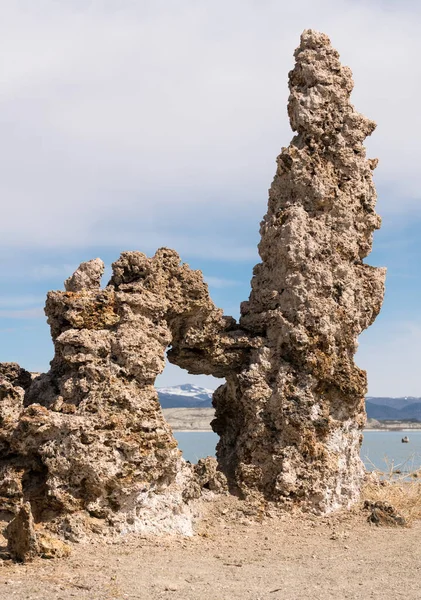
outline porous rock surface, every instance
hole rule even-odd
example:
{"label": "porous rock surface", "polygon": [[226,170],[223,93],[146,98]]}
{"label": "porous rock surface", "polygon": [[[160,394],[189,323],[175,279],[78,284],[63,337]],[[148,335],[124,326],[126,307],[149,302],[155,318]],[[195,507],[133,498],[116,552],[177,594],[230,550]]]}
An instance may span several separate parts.
{"label": "porous rock surface", "polygon": [[30,502],[25,502],[14,519],[10,522],[5,531],[5,534],[8,539],[8,550],[14,559],[22,561],[29,561],[39,554],[40,550],[37,536],[35,530],[33,517]]}
{"label": "porous rock surface", "polygon": [[30,373],[21,368],[15,363],[0,363],[0,515],[4,513],[12,515],[19,511],[22,494],[22,471],[17,463],[16,458],[11,451],[11,444],[22,409],[25,390],[29,388],[32,380]]}
{"label": "porous rock surface", "polygon": [[262,262],[254,267],[250,299],[242,304],[240,324],[245,331],[265,339],[263,345],[254,351],[250,362],[240,374],[231,374],[215,395],[216,417],[213,426],[221,438],[218,447],[218,461],[229,479],[244,495],[255,495],[283,503],[299,503],[304,508],[317,512],[328,512],[358,499],[364,468],[359,456],[365,415],[366,373],[356,366],[353,359],[359,334],[373,322],[381,307],[384,291],[385,269],[368,266],[364,261],[371,249],[373,232],[381,225],[375,210],[376,194],[371,175],[378,161],[367,159],[363,141],[375,129],[375,124],[356,111],[349,101],[353,83],[350,69],[341,65],[338,54],[326,35],[308,30],[301,35],[301,43],[295,53],[296,65],[289,75],[290,94],[288,108],[291,126],[296,133],[288,148],[283,148],[277,160],[277,170],[269,194],[268,210],[261,224],[259,251]]}
{"label": "porous rock surface", "polygon": [[[350,70],[341,64],[326,35],[304,31],[290,78],[289,117],[296,136],[278,158],[277,172],[270,191],[268,211],[261,225],[260,262],[254,269],[250,299],[242,304],[240,323],[224,315],[212,302],[200,271],[192,271],[173,250],[162,248],[150,259],[140,252],[124,252],[114,264],[110,282],[102,288],[103,263],[99,258],[82,264],[65,283],[65,291],[49,292],[45,309],[55,348],[50,371],[30,382],[30,375],[12,363],[0,363],[0,513],[8,516],[9,547],[13,550],[16,531],[25,529],[21,551],[12,550],[24,561],[45,544],[45,532],[40,536],[40,526],[63,539],[79,540],[88,534],[105,530],[192,533],[192,502],[205,488],[217,493],[225,489],[227,479],[230,490],[246,498],[326,513],[357,500],[364,470],[359,456],[367,375],[353,363],[359,334],[373,322],[382,304],[385,271],[364,264],[380,221],[374,210],[376,196],[371,175],[377,161],[367,159],[362,141],[374,130],[374,123],[356,112],[349,100],[353,84]],[[195,467],[184,461],[160,407],[154,381],[163,370],[166,350],[169,360],[195,374],[210,374],[227,380],[214,394],[216,417],[212,425],[221,438],[217,448],[218,468],[214,459],[201,460]]]}
{"label": "porous rock surface", "polygon": [[23,369],[16,363],[0,363],[0,453],[4,453],[7,448],[7,441],[16,424],[22,405],[25,392],[30,386],[32,381],[31,374]]}
{"label": "porous rock surface", "polygon": [[36,378],[24,395],[20,392],[13,401],[21,406],[14,413],[15,421],[2,462],[18,490],[12,499],[8,493],[0,509],[16,512],[23,501],[29,501],[36,522],[49,522],[49,527],[69,539],[81,539],[95,518],[119,531],[176,531],[191,534],[192,518],[186,502],[200,495],[202,487],[220,489],[225,485],[222,473],[216,471],[213,458],[199,470],[183,461],[171,430],[164,418],[154,385],[156,377],[164,368],[166,350],[169,345],[181,361],[192,352],[197,358],[198,368],[222,376],[237,363],[242,363],[247,352],[247,336],[233,327],[233,319],[224,317],[221,310],[214,306],[200,272],[191,270],[173,250],[159,249],[152,259],[139,252],[126,252],[114,263],[111,281],[104,289],[99,286],[104,264],[98,259],[84,263],[65,283],[66,291],[49,292],[45,308],[54,343],[55,355],[49,372]]}

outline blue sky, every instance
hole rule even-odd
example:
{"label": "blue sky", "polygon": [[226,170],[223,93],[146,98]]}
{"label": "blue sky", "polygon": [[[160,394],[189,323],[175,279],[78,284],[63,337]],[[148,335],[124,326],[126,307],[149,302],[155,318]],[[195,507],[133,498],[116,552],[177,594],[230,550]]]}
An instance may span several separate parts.
{"label": "blue sky", "polygon": [[[293,3],[268,0],[161,1],[103,0],[62,2],[17,0],[0,6],[0,52],[3,61],[0,82],[0,151],[2,170],[0,181],[0,361],[16,361],[29,370],[47,370],[53,349],[42,309],[47,290],[59,288],[81,261],[100,256],[109,266],[122,250],[140,250],[152,255],[159,246],[174,247],[191,266],[202,270],[209,283],[212,299],[228,313],[238,317],[239,303],[248,297],[252,267],[257,261],[258,224],[266,210],[267,192],[274,174],[276,156],[292,137],[286,114],[287,76],[302,29],[310,27],[326,32],[355,76],[353,101],[358,110],[379,123],[368,144],[369,156],[381,159],[375,175],[383,224],[368,263],[388,267],[386,300],[377,322],[361,336],[357,363],[368,371],[370,395],[421,395],[419,364],[421,353],[421,280],[420,265],[421,189],[420,36],[421,7],[419,2],[344,0],[297,0]],[[191,381],[213,387],[217,382],[167,367],[159,382],[162,386]]]}

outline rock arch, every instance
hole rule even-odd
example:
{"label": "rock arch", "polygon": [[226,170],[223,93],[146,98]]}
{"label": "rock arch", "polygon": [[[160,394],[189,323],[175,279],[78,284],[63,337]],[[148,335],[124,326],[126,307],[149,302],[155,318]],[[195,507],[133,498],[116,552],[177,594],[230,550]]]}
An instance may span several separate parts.
{"label": "rock arch", "polygon": [[[172,249],[161,248],[151,259],[139,252],[124,252],[113,265],[113,274],[106,288],[99,287],[104,266],[100,258],[83,263],[65,283],[65,291],[49,291],[45,309],[54,344],[55,353],[49,372],[37,378],[25,393],[22,413],[16,412],[17,421],[9,442],[8,454],[21,457],[15,476],[20,491],[15,500],[30,500],[36,520],[55,519],[84,510],[90,516],[108,520],[125,528],[149,528],[153,520],[149,504],[156,505],[156,517],[163,523],[161,511],[168,511],[168,528],[189,528],[189,512],[181,510],[185,518],[174,518],[183,502],[200,494],[198,486],[208,484],[206,476],[216,478],[213,488],[224,483],[212,464],[207,476],[201,464],[197,468],[186,464],[161,410],[154,385],[157,375],[163,370],[166,348],[171,345],[170,359],[192,372],[206,372],[220,377],[241,367],[254,340],[236,328],[234,319],[223,317],[222,311],[214,306],[200,272],[191,270]],[[39,485],[24,488],[28,473]]]}

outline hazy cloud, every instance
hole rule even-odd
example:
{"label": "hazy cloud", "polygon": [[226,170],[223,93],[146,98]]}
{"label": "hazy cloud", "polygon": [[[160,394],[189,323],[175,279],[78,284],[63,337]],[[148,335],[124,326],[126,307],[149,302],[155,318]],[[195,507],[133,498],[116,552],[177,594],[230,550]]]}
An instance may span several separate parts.
{"label": "hazy cloud", "polygon": [[45,299],[41,297],[34,295],[30,295],[12,296],[2,295],[0,298],[0,307],[19,307],[26,306],[41,305]]}
{"label": "hazy cloud", "polygon": [[[287,78],[301,31],[309,27],[328,32],[344,63],[353,69],[355,84],[353,101],[358,110],[379,123],[368,143],[368,155],[381,158],[375,177],[379,193],[379,212],[385,217],[383,231],[394,230],[374,247],[380,261],[388,252],[389,266],[395,261],[388,284],[390,303],[416,303],[415,284],[396,300],[396,290],[418,275],[419,234],[412,230],[410,242],[402,224],[420,219],[421,159],[420,70],[421,38],[419,34],[421,3],[407,0],[298,0],[288,3],[277,0],[215,0],[211,3],[194,0],[98,0],[65,2],[17,0],[0,5],[0,156],[1,164],[0,275],[15,303],[0,302],[5,360],[12,355],[38,369],[52,351],[47,325],[33,320],[33,331],[24,331],[28,320],[43,316],[41,308],[23,300],[33,293],[44,296],[50,285],[60,286],[82,260],[114,252],[136,248],[151,254],[160,246],[175,247],[183,258],[220,262],[207,279],[225,312],[238,315],[234,270],[224,272],[223,260],[245,264],[257,262],[258,222],[266,210],[267,192],[275,171],[275,157],[292,136],[286,114]],[[421,326],[416,322],[382,319],[362,337],[358,361],[369,371],[370,394],[420,394],[416,357],[421,355]],[[189,381],[188,373],[166,368],[162,385]],[[212,382],[203,376],[204,387],[213,387]]]}
{"label": "hazy cloud", "polygon": [[207,282],[210,287],[219,288],[225,288],[234,287],[240,285],[241,282],[234,280],[204,275],[204,280]]}
{"label": "hazy cloud", "polygon": [[67,264],[61,265],[38,264],[31,267],[27,276],[32,279],[37,280],[47,280],[59,277],[69,277],[73,273],[77,266],[78,265],[71,265]]}
{"label": "hazy cloud", "polygon": [[7,319],[24,319],[45,318],[43,308],[39,307],[34,308],[22,309],[12,310],[14,309],[0,309],[0,318]]}
{"label": "hazy cloud", "polygon": [[[416,73],[421,46],[418,4],[400,3],[398,12],[392,3],[345,0],[298,1],[289,5],[272,0],[259,3],[250,0],[204,3],[187,0],[170,3],[161,1],[136,3],[130,0],[59,3],[43,0],[32,4],[23,0],[2,5],[0,12],[0,49],[3,59],[0,87],[0,122],[2,173],[0,188],[3,204],[0,231],[2,245],[52,247],[78,247],[90,244],[123,245],[126,240],[127,221],[136,233],[139,244],[146,235],[155,248],[169,231],[162,223],[163,212],[168,220],[179,218],[185,240],[196,242],[194,227],[197,220],[192,208],[201,205],[211,231],[217,232],[221,215],[230,223],[252,203],[262,215],[266,204],[266,191],[274,174],[274,160],[282,145],[287,145],[291,136],[286,115],[287,74],[293,63],[292,53],[304,28],[312,27],[326,31],[340,52],[344,63],[352,66],[356,81],[355,106],[380,124],[369,145],[371,154],[382,156],[376,179],[389,192],[380,200],[381,211],[407,212],[418,208],[421,119],[418,108],[421,79]],[[217,243],[222,252],[233,251],[225,235]],[[185,243],[193,253],[200,252],[201,244]]]}

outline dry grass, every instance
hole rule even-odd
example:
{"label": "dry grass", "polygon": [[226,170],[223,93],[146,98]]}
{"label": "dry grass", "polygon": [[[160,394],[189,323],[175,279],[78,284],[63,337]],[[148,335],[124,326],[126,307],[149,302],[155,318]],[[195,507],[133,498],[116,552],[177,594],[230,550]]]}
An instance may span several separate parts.
{"label": "dry grass", "polygon": [[400,515],[405,519],[407,526],[416,520],[421,520],[421,469],[415,469],[411,468],[411,463],[414,459],[409,459],[404,463],[396,465],[392,462],[386,460],[387,470],[382,472],[375,469],[368,475],[366,483],[362,491],[362,500],[372,502],[383,502],[392,506],[396,511]]}

